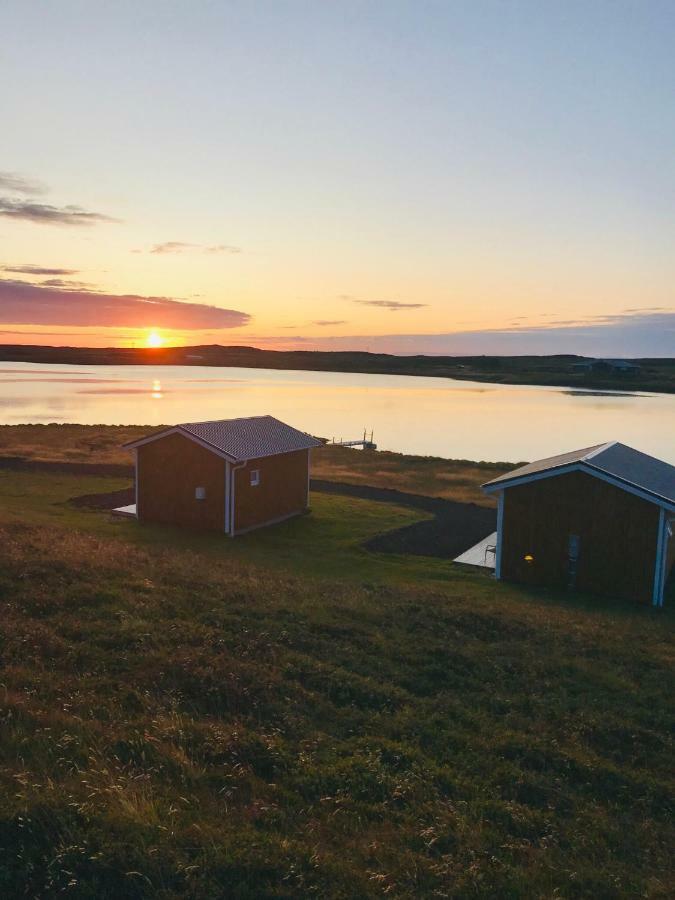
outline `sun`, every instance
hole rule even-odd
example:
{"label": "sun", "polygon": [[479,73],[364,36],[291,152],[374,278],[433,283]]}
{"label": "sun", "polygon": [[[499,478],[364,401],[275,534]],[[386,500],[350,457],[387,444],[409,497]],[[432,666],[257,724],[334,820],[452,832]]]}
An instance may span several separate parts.
{"label": "sun", "polygon": [[148,335],[146,341],[147,346],[153,348],[161,347],[164,342],[164,338],[156,331],[151,331]]}

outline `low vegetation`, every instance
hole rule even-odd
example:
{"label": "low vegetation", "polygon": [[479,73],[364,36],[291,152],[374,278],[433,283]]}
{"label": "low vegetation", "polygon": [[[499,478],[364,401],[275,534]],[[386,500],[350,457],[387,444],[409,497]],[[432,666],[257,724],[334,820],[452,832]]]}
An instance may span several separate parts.
{"label": "low vegetation", "polygon": [[672,886],[672,612],[507,587],[439,560],[369,553],[361,546],[369,537],[423,516],[414,510],[338,496],[315,495],[312,515],[238,540],[139,525],[69,504],[74,495],[119,490],[126,479],[0,469],[0,709],[0,896],[110,898],[453,897],[669,898]]}
{"label": "low vegetation", "polygon": [[[412,456],[396,453],[362,451],[330,445],[313,451],[313,477],[321,479],[380,487],[447,499],[493,505],[493,501],[481,492],[480,485],[513,467],[517,463],[494,463]],[[121,446],[148,433],[153,429],[142,426],[93,426],[50,424],[39,425],[0,426],[0,457],[16,457],[36,461],[124,465],[133,465],[132,455]]]}
{"label": "low vegetation", "polygon": [[17,457],[34,461],[92,463],[100,464],[133,465],[132,455],[121,446],[126,442],[138,439],[154,429],[141,426],[129,426],[58,424],[0,426],[0,458]]}

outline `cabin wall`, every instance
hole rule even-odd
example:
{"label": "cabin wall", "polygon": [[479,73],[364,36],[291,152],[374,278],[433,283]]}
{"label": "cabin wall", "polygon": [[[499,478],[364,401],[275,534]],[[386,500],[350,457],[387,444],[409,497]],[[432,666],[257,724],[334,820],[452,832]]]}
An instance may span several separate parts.
{"label": "cabin wall", "polygon": [[[225,479],[226,463],[222,458],[182,435],[174,433],[137,448],[138,516],[141,521],[180,525],[195,529],[209,529],[224,531],[225,517]],[[205,497],[202,501],[195,498],[196,487],[205,487]]]}
{"label": "cabin wall", "polygon": [[[577,565],[576,590],[651,603],[654,580],[659,519],[659,510],[657,506],[600,479],[582,472],[573,472],[504,489],[504,500],[501,577],[522,583],[566,589],[569,579],[568,547],[570,534],[580,537],[580,551]],[[527,555],[533,558],[531,562],[524,560]]]}
{"label": "cabin wall", "polygon": [[[308,505],[309,451],[302,450],[248,461],[244,467],[233,469],[235,518],[234,523],[235,533],[305,511]],[[260,474],[259,484],[255,486],[251,485],[251,470],[258,470]]]}

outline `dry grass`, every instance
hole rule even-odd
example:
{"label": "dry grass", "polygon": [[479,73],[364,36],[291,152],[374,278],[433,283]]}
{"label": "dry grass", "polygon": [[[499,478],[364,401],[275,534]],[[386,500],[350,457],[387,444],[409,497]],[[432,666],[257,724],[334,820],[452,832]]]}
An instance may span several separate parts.
{"label": "dry grass", "polygon": [[150,426],[120,426],[100,425],[88,426],[69,424],[50,424],[46,425],[28,425],[0,426],[0,457],[17,456],[36,461],[132,464],[131,454],[121,446],[126,442],[139,438],[153,430]]}
{"label": "dry grass", "polygon": [[[372,486],[490,506],[493,500],[484,496],[480,490],[481,484],[513,467],[514,463],[492,463],[410,456],[389,452],[367,452],[328,445],[313,452],[313,474],[315,478]],[[38,425],[0,426],[0,457],[18,456],[37,461],[131,464],[131,454],[122,448],[122,444],[154,431],[150,426],[91,426],[50,424]]]}
{"label": "dry grass", "polygon": [[313,476],[322,479],[394,489],[406,492],[489,506],[495,505],[493,499],[485,496],[480,489],[481,484],[513,468],[514,463],[492,463],[413,456],[389,452],[362,451],[328,445],[313,452]]}

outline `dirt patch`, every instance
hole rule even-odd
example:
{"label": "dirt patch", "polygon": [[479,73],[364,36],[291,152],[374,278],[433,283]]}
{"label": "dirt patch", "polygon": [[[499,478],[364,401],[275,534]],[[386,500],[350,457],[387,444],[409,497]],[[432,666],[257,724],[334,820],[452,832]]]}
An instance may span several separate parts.
{"label": "dirt patch", "polygon": [[101,510],[110,510],[135,503],[135,489],[134,486],[116,491],[104,493],[84,495],[72,498],[69,502],[76,507],[87,508]]}
{"label": "dirt patch", "polygon": [[424,510],[432,514],[434,518],[378,535],[363,545],[368,549],[378,552],[409,554],[453,559],[496,530],[497,510],[470,503],[465,503],[403,492],[398,490],[318,480],[312,480],[312,490],[349,496]]}

